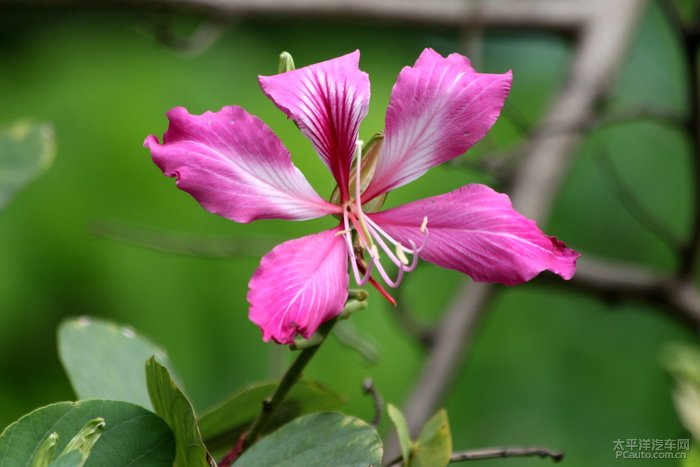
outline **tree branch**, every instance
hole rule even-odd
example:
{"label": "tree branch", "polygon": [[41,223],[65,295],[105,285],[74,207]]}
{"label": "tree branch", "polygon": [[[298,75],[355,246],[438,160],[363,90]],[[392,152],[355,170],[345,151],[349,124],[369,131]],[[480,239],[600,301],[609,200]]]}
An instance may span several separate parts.
{"label": "tree branch", "polygon": [[199,235],[168,231],[137,225],[113,221],[94,221],[89,228],[94,235],[134,246],[171,254],[219,259],[237,257],[249,257],[258,258],[268,252],[277,244],[284,240],[271,237],[259,236],[254,239],[249,237],[225,238],[221,236],[207,235]]}
{"label": "tree branch", "polygon": [[564,453],[560,451],[554,451],[547,448],[537,447],[526,447],[524,448],[488,448],[472,450],[454,453],[450,458],[450,462],[454,462],[500,458],[523,457],[534,457],[549,458],[556,462],[561,461],[564,457]]}
{"label": "tree branch", "polygon": [[[618,68],[637,19],[643,5],[643,0],[621,0],[614,2],[586,2],[593,10],[580,27],[581,35],[573,60],[569,77],[538,127],[546,128],[562,120],[572,127],[579,127],[594,116],[595,106],[606,93],[614,75]],[[405,407],[405,413],[412,432],[417,432],[434,410],[452,382],[481,312],[485,308],[494,289],[492,285],[467,283],[459,291],[455,300],[443,319],[436,336],[436,344],[427,356],[423,369]],[[522,213],[544,224],[569,163],[570,155],[580,139],[580,133],[574,133],[545,137],[536,132],[526,144],[526,154],[515,175],[512,195],[514,204]],[[398,450],[395,442],[386,447],[389,459]]]}
{"label": "tree branch", "polygon": [[[347,20],[378,20],[405,23],[459,27],[474,25],[514,28],[521,27],[570,33],[577,28],[590,16],[591,8],[590,2],[550,0],[500,0],[478,1],[448,0],[418,1],[390,0],[177,0],[102,0],[98,6],[121,6],[161,10],[166,7],[207,14],[214,12],[228,17],[245,18],[258,18],[309,19],[331,17]],[[0,4],[9,5],[82,6],[96,6],[95,0],[0,0]]]}
{"label": "tree branch", "polygon": [[552,276],[544,276],[534,284],[560,287],[566,285],[567,289],[596,296],[603,300],[611,302],[630,300],[653,304],[669,312],[672,317],[693,329],[700,330],[700,293],[693,283],[669,273],[652,269],[641,265],[597,258],[585,253],[579,260],[575,276],[567,283],[563,283]]}
{"label": "tree branch", "polygon": [[608,181],[613,191],[631,216],[644,228],[668,246],[673,253],[677,254],[682,251],[684,247],[683,243],[670,228],[666,225],[651,212],[634,192],[624,181],[614,165],[606,148],[600,144],[598,153],[595,157],[602,174]]}
{"label": "tree branch", "polygon": [[371,425],[376,428],[381,422],[384,404],[383,399],[380,393],[376,388],[372,379],[367,377],[363,382],[362,387],[363,394],[370,396],[372,400],[374,409],[374,416]]}

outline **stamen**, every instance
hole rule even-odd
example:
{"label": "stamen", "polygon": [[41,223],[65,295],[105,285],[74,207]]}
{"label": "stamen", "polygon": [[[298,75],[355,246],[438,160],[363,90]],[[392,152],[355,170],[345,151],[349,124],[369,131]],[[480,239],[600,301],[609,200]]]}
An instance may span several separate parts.
{"label": "stamen", "polygon": [[352,244],[351,231],[348,220],[348,211],[344,209],[344,214],[343,218],[344,224],[345,240],[348,251],[348,253],[355,280],[358,286],[363,286],[370,279],[374,261],[371,261],[364,273],[364,276],[361,277],[357,262],[357,259]]}
{"label": "stamen", "polygon": [[397,257],[404,266],[408,265],[409,261],[404,252],[397,244],[395,247],[395,252]]}
{"label": "stamen", "polygon": [[[344,236],[356,282],[361,286],[368,281],[394,303],[393,299],[381,288],[370,275],[374,266],[386,284],[395,289],[401,283],[404,273],[414,270],[417,266],[419,253],[423,250],[427,242],[429,234],[427,227],[428,219],[424,217],[420,226],[420,232],[425,236],[418,247],[413,240],[408,240],[410,248],[397,241],[375,223],[370,217],[365,215],[362,210],[361,195],[362,141],[357,139],[356,144],[355,177],[355,199],[345,204],[343,210],[343,219],[344,229],[336,234]],[[398,270],[397,277],[392,280],[380,261],[379,246]],[[359,253],[353,247],[352,229],[357,232],[356,242]],[[367,265],[361,255],[361,250],[366,250],[370,258]],[[406,254],[412,255],[411,261]],[[387,243],[393,246],[393,250]]]}

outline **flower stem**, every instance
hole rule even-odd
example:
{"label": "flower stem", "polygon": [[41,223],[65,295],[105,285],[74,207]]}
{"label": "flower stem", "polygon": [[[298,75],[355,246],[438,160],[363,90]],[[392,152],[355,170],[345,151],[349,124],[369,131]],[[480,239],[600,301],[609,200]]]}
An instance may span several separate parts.
{"label": "flower stem", "polygon": [[[361,291],[351,291],[349,300],[346,304],[343,312],[337,317],[326,322],[318,328],[315,335],[320,339],[317,345],[311,346],[303,349],[288,369],[271,397],[263,401],[262,409],[248,431],[239,440],[234,447],[219,463],[219,467],[228,467],[248,448],[260,438],[273,415],[289,392],[300,380],[304,369],[320,347],[338,320],[346,318],[348,313],[364,307],[367,296],[366,292]],[[358,308],[360,302],[364,306]]]}
{"label": "flower stem", "polygon": [[335,318],[328,321],[318,328],[317,335],[322,339],[317,345],[303,349],[286,372],[272,396],[264,401],[261,411],[251,427],[248,431],[243,444],[244,450],[258,440],[275,412],[293,386],[300,380],[304,369],[318,350],[330,331],[336,323],[339,318]]}

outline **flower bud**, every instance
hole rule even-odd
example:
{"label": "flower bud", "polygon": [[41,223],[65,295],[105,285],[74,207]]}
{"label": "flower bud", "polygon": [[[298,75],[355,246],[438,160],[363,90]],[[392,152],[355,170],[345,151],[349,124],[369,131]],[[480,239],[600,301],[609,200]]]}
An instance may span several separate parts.
{"label": "flower bud", "polygon": [[284,73],[288,71],[292,71],[295,70],[295,66],[291,53],[284,51],[279,55],[278,73]]}

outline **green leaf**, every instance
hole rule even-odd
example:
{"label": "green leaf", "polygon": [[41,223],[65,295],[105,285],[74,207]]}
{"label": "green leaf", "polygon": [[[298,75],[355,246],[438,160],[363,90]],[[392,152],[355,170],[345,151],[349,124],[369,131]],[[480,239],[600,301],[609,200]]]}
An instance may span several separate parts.
{"label": "green leaf", "polygon": [[103,418],[99,417],[86,423],[80,431],[71,439],[57,459],[50,466],[60,465],[64,465],[68,459],[71,459],[69,465],[73,465],[76,467],[82,467],[88,458],[94,445],[103,433],[105,426],[105,422]]}
{"label": "green leaf", "polygon": [[389,417],[395,426],[400,446],[403,459],[403,465],[408,467],[413,450],[414,445],[411,439],[407,422],[402,412],[392,404],[387,404],[387,412]]}
{"label": "green leaf", "polygon": [[[230,448],[235,442],[252,423],[260,411],[264,400],[271,397],[278,383],[267,383],[249,387],[233,395],[225,402],[202,417],[199,422],[201,432],[207,446],[213,450]],[[301,415],[317,412],[335,410],[344,404],[343,398],[318,383],[302,380],[293,387],[270,420],[266,430],[268,432],[273,430]]]}
{"label": "green leaf", "polygon": [[55,453],[59,437],[57,433],[53,432],[47,436],[43,442],[37,447],[36,453],[33,459],[32,467],[47,467],[53,458]]}
{"label": "green leaf", "polygon": [[306,467],[349,466],[366,467],[372,465],[377,466],[381,465],[383,450],[382,443],[375,429],[360,419],[334,412],[328,412],[304,416],[289,423],[251,446],[236,462],[235,467]]}
{"label": "green leaf", "polygon": [[441,408],[423,427],[414,447],[414,452],[409,465],[412,467],[442,467],[448,465],[452,452],[452,441],[447,414],[445,410]]}
{"label": "green leaf", "polygon": [[176,458],[175,465],[179,467],[191,466],[196,467],[210,467],[209,456],[202,440],[191,403],[177,386],[171,377],[166,367],[158,363],[152,356],[146,363],[146,372],[148,389],[155,412],[163,418],[173,431],[176,442]]}
{"label": "green leaf", "polygon": [[685,344],[675,343],[664,347],[661,356],[661,363],[674,379],[673,400],[680,419],[685,427],[692,435],[695,441],[700,441],[700,351],[697,347]]}
{"label": "green leaf", "polygon": [[154,353],[161,360],[165,360],[165,354],[152,343],[136,334],[129,328],[105,321],[84,317],[65,321],[61,324],[58,331],[58,349],[60,358],[78,398],[83,399],[98,398],[130,402],[152,410],[144,373],[144,364]]}
{"label": "green leaf", "polygon": [[84,460],[80,452],[81,451],[73,451],[62,455],[58,458],[49,464],[48,467],[82,467],[84,464]]}
{"label": "green leaf", "polygon": [[[145,467],[172,466],[175,455],[175,444],[172,432],[164,422],[154,414],[136,405],[121,401],[92,400],[77,402],[62,402],[37,409],[6,428],[0,435],[0,467],[8,467],[36,465],[38,449],[52,433],[57,433],[58,437],[54,452],[61,452],[82,428],[89,422],[99,417],[105,420],[105,429],[91,450],[85,466],[90,467],[118,466]],[[72,466],[79,465],[82,458],[81,452],[77,449],[54,466]]]}
{"label": "green leaf", "polygon": [[40,124],[23,121],[7,127],[0,128],[0,209],[4,208],[14,194],[24,186],[48,168],[51,164],[55,155],[55,148],[53,132],[51,126],[47,124]]}

